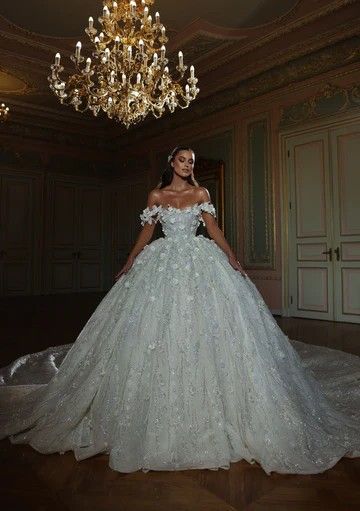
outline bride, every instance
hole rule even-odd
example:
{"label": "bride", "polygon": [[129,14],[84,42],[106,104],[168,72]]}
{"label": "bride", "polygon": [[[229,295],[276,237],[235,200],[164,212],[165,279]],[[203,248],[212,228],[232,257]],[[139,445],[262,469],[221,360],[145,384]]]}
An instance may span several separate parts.
{"label": "bride", "polygon": [[[177,147],[171,154],[159,187],[150,193],[147,206],[140,216],[143,227],[125,265],[116,276],[116,282],[91,316],[73,345],[64,345],[22,357],[0,372],[0,437],[10,436],[12,443],[28,443],[42,453],[74,451],[76,459],[81,460],[99,453],[108,453],[110,467],[122,473],[140,470],[229,469],[230,463],[244,459],[251,463],[258,462],[266,472],[309,474],[323,472],[344,456],[360,456],[360,358],[342,352],[289,340],[277,325],[260,294],[244,271],[216,223],[216,213],[206,189],[197,185],[193,174],[195,155],[189,147]],[[161,223],[165,236],[150,243],[157,222]],[[211,240],[195,233],[201,221],[206,227]]]}

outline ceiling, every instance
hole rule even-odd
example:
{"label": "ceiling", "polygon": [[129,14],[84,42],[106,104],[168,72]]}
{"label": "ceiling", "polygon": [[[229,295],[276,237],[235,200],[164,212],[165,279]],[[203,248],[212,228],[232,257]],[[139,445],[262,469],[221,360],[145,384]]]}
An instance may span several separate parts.
{"label": "ceiling", "polygon": [[[151,10],[160,12],[161,20],[168,29],[169,41],[167,45],[169,61],[175,60],[179,49],[183,50],[185,65],[194,64],[199,78],[200,94],[194,105],[230,88],[279,66],[359,33],[360,19],[360,0],[196,0],[157,0]],[[103,3],[99,0],[3,0],[0,5],[0,99],[11,106],[13,120],[19,115],[19,123],[26,122],[47,127],[58,125],[60,130],[84,132],[85,128],[104,136],[116,128],[119,133],[119,125],[103,116],[96,119],[90,114],[79,114],[69,107],[61,105],[49,89],[47,77],[56,52],[60,50],[67,73],[71,73],[73,68],[69,58],[79,38],[83,43],[83,55],[91,54],[91,48],[84,31],[90,14],[96,19],[101,13]]]}
{"label": "ceiling", "polygon": [[[249,1],[231,0],[184,0],[180,2],[165,0],[156,0],[151,10],[160,12],[161,18],[166,27],[179,30],[197,19],[202,19],[219,26],[235,28],[255,26],[266,23],[288,12],[293,6],[297,4],[299,0],[253,0]],[[15,24],[36,33],[50,36],[63,37],[77,37],[82,34],[90,14],[95,20],[102,13],[102,2],[98,0],[64,0],[57,2],[46,0],[12,0],[8,2],[3,1],[0,7],[0,14]]]}

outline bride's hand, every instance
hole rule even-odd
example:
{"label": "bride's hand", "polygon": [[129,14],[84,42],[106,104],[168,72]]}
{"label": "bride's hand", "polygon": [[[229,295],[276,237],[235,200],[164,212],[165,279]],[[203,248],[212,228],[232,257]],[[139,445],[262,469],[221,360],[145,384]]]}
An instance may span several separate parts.
{"label": "bride's hand", "polygon": [[239,261],[233,256],[229,256],[229,262],[232,267],[236,270],[240,272],[242,276],[246,277],[247,275],[241,265]]}
{"label": "bride's hand", "polygon": [[120,271],[116,274],[115,278],[116,282],[121,276],[129,271],[133,265],[135,257],[129,257],[126,262],[125,264]]}

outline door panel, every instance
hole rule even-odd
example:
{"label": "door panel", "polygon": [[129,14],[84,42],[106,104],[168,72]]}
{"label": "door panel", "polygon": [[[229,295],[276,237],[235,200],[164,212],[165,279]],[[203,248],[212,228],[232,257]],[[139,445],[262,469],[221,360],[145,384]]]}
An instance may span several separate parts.
{"label": "door panel", "polygon": [[103,270],[102,266],[103,242],[103,189],[101,185],[84,185],[79,187],[79,197],[78,202],[79,206],[78,245],[78,271],[77,282],[78,290],[82,292],[91,291],[99,291],[103,289]]}
{"label": "door panel", "polygon": [[50,219],[48,233],[48,244],[50,257],[48,284],[48,292],[78,292],[101,291],[103,287],[103,219],[103,187],[101,183],[96,183],[75,177],[63,177],[53,176],[50,182],[50,191],[48,201],[48,208],[50,212]]}
{"label": "door panel", "polygon": [[303,238],[327,236],[326,209],[326,200],[325,196],[326,192],[325,173],[324,159],[326,158],[325,147],[327,143],[326,139],[321,138],[293,146],[294,156],[296,216],[297,238]]}
{"label": "door panel", "polygon": [[34,253],[34,242],[35,238],[34,223],[35,206],[34,201],[34,181],[31,177],[2,175],[1,180],[0,194],[1,206],[1,237],[0,264],[2,277],[0,293],[6,295],[29,294],[33,291]]}
{"label": "door panel", "polygon": [[333,315],[332,295],[333,284],[332,265],[329,254],[325,254],[331,247],[331,235],[329,178],[327,170],[329,162],[328,151],[328,138],[326,133],[316,133],[303,135],[289,140],[287,145],[290,180],[290,197],[291,201],[289,205],[290,223],[289,243],[290,247],[290,269],[289,273],[290,289],[290,312],[292,316],[326,319],[331,319]]}
{"label": "door panel", "polygon": [[76,285],[77,245],[77,226],[76,219],[77,197],[77,191],[76,184],[65,180],[55,178],[50,181],[50,191],[48,207],[50,216],[49,227],[48,253],[49,257],[48,289],[49,293],[76,292]]}
{"label": "door panel", "polygon": [[331,135],[333,186],[334,208],[334,247],[337,251],[334,261],[335,269],[335,319],[341,321],[360,322],[360,123],[332,130]]}

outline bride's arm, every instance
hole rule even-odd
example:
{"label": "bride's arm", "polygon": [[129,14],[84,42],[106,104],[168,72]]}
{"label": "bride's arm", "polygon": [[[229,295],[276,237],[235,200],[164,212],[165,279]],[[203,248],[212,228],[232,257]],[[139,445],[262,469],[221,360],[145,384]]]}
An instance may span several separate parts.
{"label": "bride's arm", "polygon": [[[202,212],[202,217],[204,221],[208,234],[225,253],[228,256],[229,262],[234,269],[238,271],[244,276],[246,276],[245,270],[242,267],[235,254],[228,243],[222,231],[218,226],[214,216],[209,213]],[[202,187],[201,194],[201,202],[211,202],[210,196],[208,190]]]}
{"label": "bride's arm", "polygon": [[[132,266],[136,257],[151,240],[155,229],[155,222],[151,224],[145,222],[145,224],[140,232],[134,245],[128,256],[127,260],[125,264],[115,277],[115,281],[119,279],[121,275],[128,272]],[[153,190],[148,197],[147,203],[147,207],[151,208],[152,206],[156,205],[158,197],[157,196],[157,190]]]}

